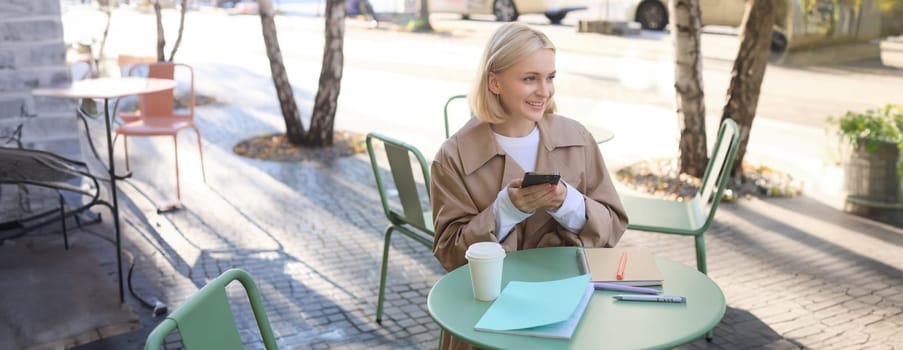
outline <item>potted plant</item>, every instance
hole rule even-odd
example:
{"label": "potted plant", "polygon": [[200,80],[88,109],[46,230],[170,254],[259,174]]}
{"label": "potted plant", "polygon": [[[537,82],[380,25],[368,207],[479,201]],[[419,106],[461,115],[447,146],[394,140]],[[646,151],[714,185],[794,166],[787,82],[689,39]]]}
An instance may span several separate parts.
{"label": "potted plant", "polygon": [[900,179],[903,172],[903,163],[900,158],[900,150],[903,146],[903,110],[900,106],[888,105],[882,108],[858,112],[849,111],[843,116],[835,120],[829,117],[829,121],[834,125],[842,145],[846,145],[844,168],[844,186],[848,196],[848,202],[870,206],[899,203],[900,193]]}

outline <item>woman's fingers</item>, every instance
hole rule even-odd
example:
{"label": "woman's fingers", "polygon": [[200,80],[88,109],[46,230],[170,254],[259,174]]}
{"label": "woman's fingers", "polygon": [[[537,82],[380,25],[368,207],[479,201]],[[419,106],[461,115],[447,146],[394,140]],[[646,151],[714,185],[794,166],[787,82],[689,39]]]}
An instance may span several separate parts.
{"label": "woman's fingers", "polygon": [[556,191],[556,186],[549,184],[541,184],[523,188],[513,188],[509,189],[509,195],[513,203],[516,207],[524,212],[530,212],[540,208],[552,206],[558,207],[560,204],[555,205]]}

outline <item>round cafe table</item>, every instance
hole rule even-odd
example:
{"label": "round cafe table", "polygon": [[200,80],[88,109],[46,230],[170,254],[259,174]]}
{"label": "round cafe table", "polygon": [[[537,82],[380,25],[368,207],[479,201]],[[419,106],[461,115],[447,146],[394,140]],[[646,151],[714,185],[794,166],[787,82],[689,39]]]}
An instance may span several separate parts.
{"label": "round cafe table", "polygon": [[610,141],[615,136],[613,131],[604,127],[588,124],[584,124],[584,126],[593,136],[597,143],[597,144],[601,144]]}
{"label": "round cafe table", "polygon": [[[686,296],[686,303],[633,302],[616,301],[610,296],[624,292],[596,290],[572,338],[568,340],[501,334],[475,331],[473,327],[492,303],[474,300],[468,264],[447,273],[433,286],[428,295],[428,308],[431,316],[443,330],[477,346],[489,349],[578,349],[669,348],[694,340],[713,328],[723,317],[725,310],[725,298],[719,287],[705,275],[692,268],[662,257],[656,257],[656,262],[664,278],[662,288],[665,294]],[[579,275],[576,247],[557,247],[525,250],[509,253],[504,262],[503,287],[510,281],[523,281],[534,282],[560,279]]]}
{"label": "round cafe table", "polygon": [[[62,87],[41,88],[32,90],[32,95],[61,98],[80,99],[84,98],[91,99],[104,99],[104,116],[107,146],[107,166],[110,188],[111,202],[107,203],[111,209],[114,225],[118,272],[118,279],[120,303],[124,303],[123,277],[121,253],[120,226],[116,180],[121,178],[116,173],[113,158],[113,145],[110,106],[110,99],[127,96],[144,94],[172,89],[176,86],[176,81],[168,79],[129,77],[125,78],[106,78],[90,79],[75,81],[71,85]],[[79,109],[79,116],[88,115],[86,111]]]}

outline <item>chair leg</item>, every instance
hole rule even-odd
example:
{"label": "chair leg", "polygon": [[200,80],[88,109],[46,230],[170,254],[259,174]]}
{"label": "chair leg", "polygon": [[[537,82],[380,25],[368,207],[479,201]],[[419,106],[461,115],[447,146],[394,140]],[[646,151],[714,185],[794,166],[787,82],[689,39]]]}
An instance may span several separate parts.
{"label": "chair leg", "polygon": [[[707,274],[707,265],[704,238],[705,237],[701,234],[695,236],[695,243],[697,262],[697,269],[704,274]],[[705,338],[707,342],[711,342],[713,339],[713,330],[711,330],[706,333]]]}
{"label": "chair leg", "polygon": [[69,250],[68,237],[66,224],[66,220],[64,202],[64,198],[61,193],[59,196],[60,211],[62,231],[64,240],[64,244],[65,250]]}
{"label": "chair leg", "polygon": [[175,153],[175,166],[176,184],[177,200],[181,202],[180,189],[179,162],[178,149],[177,134],[173,136],[174,145]]}
{"label": "chair leg", "polygon": [[704,274],[707,274],[706,256],[704,238],[702,234],[700,234],[695,236],[695,244],[697,263],[697,269]]}
{"label": "chair leg", "polygon": [[198,147],[202,172],[202,177],[205,184],[206,182],[206,178],[204,162],[203,157],[202,142],[201,135],[198,129],[195,126],[194,130],[196,134],[197,137]]}
{"label": "chair leg", "polygon": [[128,136],[124,135],[123,135],[125,162],[126,160],[126,168],[127,172],[130,171],[130,166],[128,152]]}
{"label": "chair leg", "polygon": [[381,324],[383,308],[385,283],[387,272],[387,266],[391,235],[394,229],[394,226],[390,225],[385,229],[384,238],[384,245],[380,277],[380,283],[378,292],[378,296],[376,316],[376,323]]}

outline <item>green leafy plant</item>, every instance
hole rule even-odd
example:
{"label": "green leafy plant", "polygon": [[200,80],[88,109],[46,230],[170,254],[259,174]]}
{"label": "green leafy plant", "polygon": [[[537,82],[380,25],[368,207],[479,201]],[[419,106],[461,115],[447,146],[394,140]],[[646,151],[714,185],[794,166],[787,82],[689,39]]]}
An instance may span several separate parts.
{"label": "green leafy plant", "polygon": [[[862,146],[869,152],[875,153],[882,143],[889,143],[896,144],[899,149],[903,150],[903,105],[896,105],[888,104],[882,108],[876,109],[870,109],[864,112],[857,112],[849,111],[843,116],[837,119],[829,118],[828,122],[841,138],[847,143],[855,148]],[[903,159],[897,165],[898,174],[903,175]]]}
{"label": "green leafy plant", "polygon": [[865,113],[849,111],[842,117],[835,121],[831,117],[828,122],[836,122],[841,137],[854,146],[863,146],[870,152],[875,152],[882,143],[894,143],[903,150],[903,111],[899,106],[888,105],[883,108],[867,110]]}

